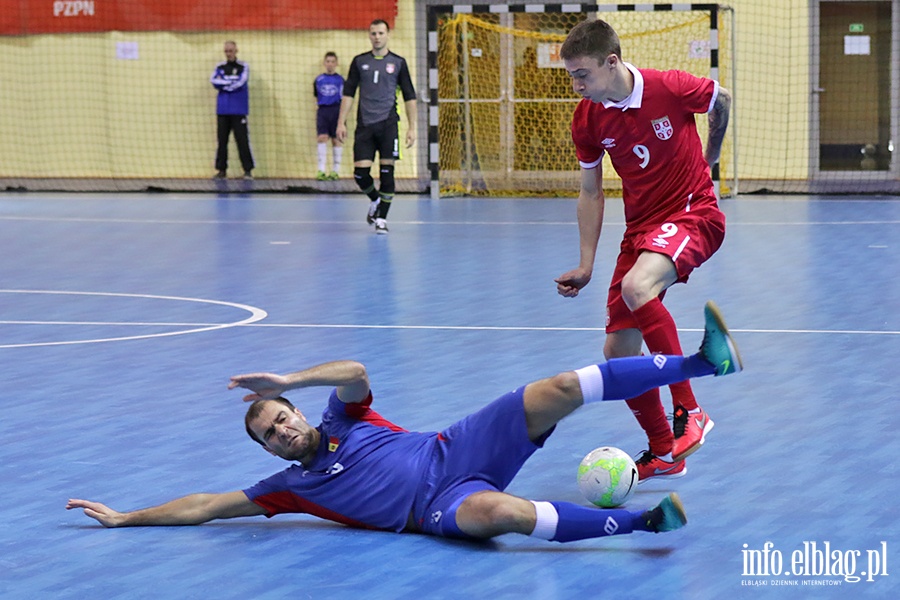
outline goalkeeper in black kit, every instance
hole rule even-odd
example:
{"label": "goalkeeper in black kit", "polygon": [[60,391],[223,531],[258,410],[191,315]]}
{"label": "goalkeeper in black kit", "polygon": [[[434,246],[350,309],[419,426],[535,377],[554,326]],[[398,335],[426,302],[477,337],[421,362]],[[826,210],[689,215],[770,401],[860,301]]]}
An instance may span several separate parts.
{"label": "goalkeeper in black kit", "polygon": [[[338,140],[344,141],[347,135],[346,120],[352,107],[357,87],[360,91],[353,151],[354,159],[354,178],[361,189],[371,200],[366,221],[375,227],[376,234],[387,234],[386,218],[395,192],[394,164],[400,157],[397,102],[398,87],[404,101],[408,124],[406,147],[412,147],[416,137],[416,95],[406,60],[388,49],[390,27],[385,20],[377,19],[368,27],[372,50],[354,57],[344,87],[337,129]],[[377,152],[379,156],[379,189],[376,186],[370,170]]]}

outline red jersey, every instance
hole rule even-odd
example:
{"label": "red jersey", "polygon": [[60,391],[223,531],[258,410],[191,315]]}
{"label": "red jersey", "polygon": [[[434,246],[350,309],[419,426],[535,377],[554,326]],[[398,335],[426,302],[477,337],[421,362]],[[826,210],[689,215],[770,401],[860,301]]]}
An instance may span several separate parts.
{"label": "red jersey", "polygon": [[584,98],[576,108],[572,123],[572,135],[579,161],[583,168],[597,167],[606,151],[616,171],[622,179],[626,226],[630,230],[664,222],[671,215],[690,208],[691,204],[716,202],[713,184],[697,130],[694,114],[710,112],[720,89],[716,81],[676,70],[664,71],[637,68],[625,63],[634,76],[634,90],[622,102],[602,104]]}

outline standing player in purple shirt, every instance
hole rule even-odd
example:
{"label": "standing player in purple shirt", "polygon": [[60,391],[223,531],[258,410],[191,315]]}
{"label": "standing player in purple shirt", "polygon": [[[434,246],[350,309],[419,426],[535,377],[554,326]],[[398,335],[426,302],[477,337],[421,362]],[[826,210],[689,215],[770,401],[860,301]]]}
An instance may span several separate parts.
{"label": "standing player in purple shirt", "polygon": [[[215,519],[284,513],[307,513],[355,527],[400,532],[404,531],[466,539],[486,539],[509,532],[562,542],[642,531],[655,532],[672,531],[686,525],[686,516],[677,495],[670,494],[651,510],[599,509],[566,502],[531,501],[502,492],[527,460],[544,443],[560,420],[586,403],[627,398],[650,388],[694,377],[724,374],[741,370],[740,356],[716,307],[711,302],[706,305],[706,330],[699,352],[689,357],[660,355],[615,359],[534,382],[504,395],[439,433],[408,432],[385,419],[370,408],[373,398],[365,366],[355,361],[330,362],[288,375],[261,373],[235,376],[228,387],[252,390],[243,400],[252,402],[245,419],[248,434],[270,453],[296,464],[244,490],[220,494],[194,494],[151,508],[121,514],[97,502],[69,499],[67,509],[79,508],[106,527],[199,524]],[[317,386],[334,387],[319,426],[314,428],[282,394],[290,390]]]}
{"label": "standing player in purple shirt", "polygon": [[[317,103],[317,116],[316,120],[317,134],[317,155],[318,163],[317,180],[337,180],[342,159],[343,148],[342,141],[337,138],[337,127],[343,91],[344,79],[336,70],[338,63],[338,58],[335,52],[330,51],[325,54],[323,62],[325,72],[317,76],[314,82],[313,90]],[[327,142],[331,139],[332,149],[333,167],[330,173],[326,173],[327,153]]]}

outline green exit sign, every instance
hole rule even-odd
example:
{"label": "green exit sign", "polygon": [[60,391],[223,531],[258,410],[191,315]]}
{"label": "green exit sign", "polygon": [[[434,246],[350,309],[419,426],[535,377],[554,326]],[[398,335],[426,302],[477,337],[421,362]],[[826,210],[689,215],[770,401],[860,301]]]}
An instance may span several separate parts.
{"label": "green exit sign", "polygon": [[861,23],[853,23],[849,25],[849,32],[852,33],[863,33],[864,31],[864,25]]}

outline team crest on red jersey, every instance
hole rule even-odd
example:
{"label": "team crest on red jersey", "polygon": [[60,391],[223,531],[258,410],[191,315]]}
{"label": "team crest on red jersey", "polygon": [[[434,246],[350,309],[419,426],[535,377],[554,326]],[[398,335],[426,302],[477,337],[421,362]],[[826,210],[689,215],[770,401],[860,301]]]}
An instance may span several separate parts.
{"label": "team crest on red jersey", "polygon": [[395,65],[392,63],[388,63],[385,65],[385,69],[388,74],[390,74],[394,73],[395,69]]}
{"label": "team crest on red jersey", "polygon": [[660,140],[667,140],[671,138],[674,132],[673,127],[667,115],[659,119],[655,119],[651,121],[656,135]]}

